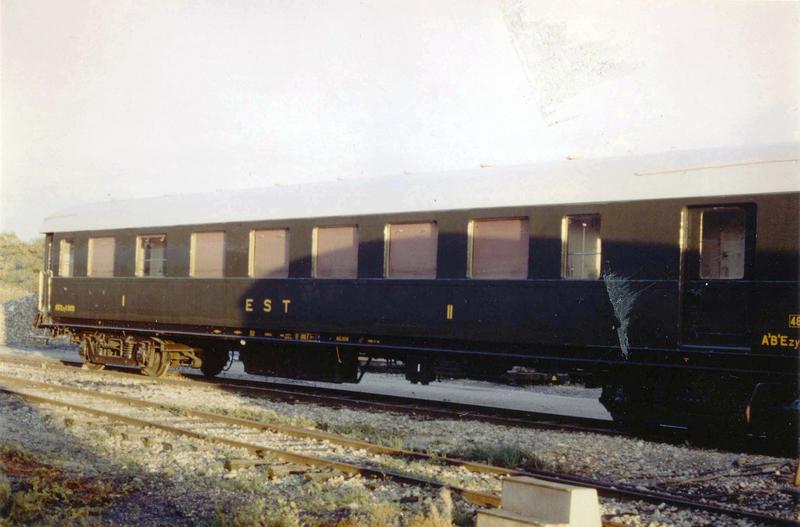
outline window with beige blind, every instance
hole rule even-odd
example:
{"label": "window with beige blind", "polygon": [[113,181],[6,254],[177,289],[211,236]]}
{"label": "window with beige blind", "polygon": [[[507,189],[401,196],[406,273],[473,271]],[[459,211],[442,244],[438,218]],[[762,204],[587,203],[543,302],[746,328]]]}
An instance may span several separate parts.
{"label": "window with beige blind", "polygon": [[358,226],[335,226],[333,227],[315,227],[313,234],[312,260],[313,276],[320,278],[356,278],[358,270]]}
{"label": "window with beige blind", "polygon": [[114,259],[115,239],[112,237],[98,237],[96,238],[90,238],[88,242],[88,251],[87,276],[96,277],[113,277],[114,273]]}
{"label": "window with beige blind", "polygon": [[504,218],[498,219],[472,220],[469,224],[469,261],[468,274],[471,278],[486,279],[525,279],[528,275],[529,241],[528,218]]}
{"label": "window with beige blind", "polygon": [[65,277],[71,277],[74,273],[74,240],[61,240],[59,244],[59,253],[58,276]]}
{"label": "window with beige blind", "polygon": [[268,229],[266,230],[254,230],[250,231],[249,268],[249,276],[264,278],[287,278],[289,271],[289,229]]}
{"label": "window with beige blind", "polygon": [[222,277],[224,269],[224,232],[201,232],[193,233],[191,237],[190,262],[190,276],[195,277]]}
{"label": "window with beige blind", "polygon": [[385,278],[436,278],[438,229],[436,222],[418,222],[387,225],[385,231]]}
{"label": "window with beige blind", "polygon": [[135,258],[135,275],[141,277],[164,277],[166,258],[166,234],[159,234],[157,235],[147,235],[137,236],[137,242]]}
{"label": "window with beige blind", "polygon": [[700,273],[701,278],[722,279],[739,279],[744,277],[745,259],[745,211],[737,207],[723,207],[703,211],[701,220]]}
{"label": "window with beige blind", "polygon": [[596,279],[600,277],[601,263],[601,243],[600,228],[601,222],[599,214],[585,214],[565,216],[562,221],[562,277],[573,279]]}

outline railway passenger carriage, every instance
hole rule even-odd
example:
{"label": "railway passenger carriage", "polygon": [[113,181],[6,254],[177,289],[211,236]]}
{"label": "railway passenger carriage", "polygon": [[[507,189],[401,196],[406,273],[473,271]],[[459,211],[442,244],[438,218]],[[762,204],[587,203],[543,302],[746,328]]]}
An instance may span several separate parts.
{"label": "railway passenger carriage", "polygon": [[171,364],[185,363],[214,376],[227,363],[228,351],[236,348],[250,373],[350,382],[360,380],[360,358],[385,357],[404,361],[409,381],[426,383],[438,376],[485,376],[521,364],[549,371],[575,371],[604,387],[602,401],[616,418],[627,423],[689,424],[710,418],[790,431],[795,417],[800,316],[798,273],[799,146],[777,145],[744,151],[683,152],[632,159],[573,160],[536,166],[274,188],[256,191],[126,201],[82,208],[46,219],[47,250],[37,325],[73,335],[88,366],[119,364],[142,367],[147,374],[160,375]]}

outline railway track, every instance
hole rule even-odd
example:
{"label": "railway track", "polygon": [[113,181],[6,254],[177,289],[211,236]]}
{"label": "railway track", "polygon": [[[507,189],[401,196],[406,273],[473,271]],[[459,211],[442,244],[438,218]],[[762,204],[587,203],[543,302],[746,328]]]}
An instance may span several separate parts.
{"label": "railway track", "polygon": [[[332,406],[346,406],[407,413],[435,418],[479,420],[483,422],[506,426],[594,433],[606,435],[626,435],[607,420],[490,407],[460,403],[424,400],[407,397],[356,392],[328,387],[297,385],[266,381],[255,381],[222,377],[208,378],[201,374],[172,371],[163,377],[148,379],[169,384],[180,384],[189,381],[241,392],[265,395],[280,400],[312,402]],[[0,362],[81,368],[84,362],[78,361],[10,356],[0,356]],[[141,374],[122,367],[108,367],[96,373],[129,376],[142,380]]]}
{"label": "railway track", "polygon": [[[245,450],[257,457],[271,456],[293,463],[332,470],[347,474],[437,488],[446,487],[477,506],[496,507],[500,506],[500,498],[494,494],[443,483],[438,480],[398,471],[389,466],[382,466],[374,462],[374,454],[391,457],[412,454],[412,459],[426,459],[411,453],[393,453],[382,447],[352,440],[334,442],[349,447],[344,456],[330,453],[324,442],[334,443],[332,434],[327,437],[299,433],[299,428],[291,432],[283,427],[247,420],[203,412],[83,389],[0,376],[0,392],[16,396],[35,403],[52,405],[79,411],[136,427],[159,429],[173,434],[216,443]],[[104,401],[112,401],[124,404],[123,411],[112,412],[98,407]],[[205,432],[201,430],[224,423],[224,435]],[[482,469],[471,463],[476,473],[492,472],[493,466]],[[346,461],[343,457],[365,458],[362,462]],[[45,397],[42,392],[62,395],[62,398]],[[73,400],[64,400],[63,394],[71,395]],[[317,452],[317,456],[298,451]]]}
{"label": "railway track", "polygon": [[[572,432],[584,432],[609,436],[631,436],[628,432],[621,430],[608,420],[492,407],[454,402],[430,400],[399,396],[359,392],[331,387],[312,386],[262,380],[257,381],[224,377],[208,378],[199,373],[172,370],[162,377],[148,379],[168,384],[179,384],[189,382],[200,383],[235,392],[267,396],[274,400],[308,402],[335,407],[350,407],[423,416],[433,419],[450,419],[473,420],[504,426]],[[732,452],[771,455],[786,457],[788,452],[775,449],[771,444],[763,442],[760,438],[736,437],[706,437],[698,445]],[[70,368],[83,368],[83,362],[78,360],[36,358],[0,355],[0,362],[27,364],[45,364]],[[686,430],[667,426],[642,437],[650,441],[672,444],[684,444],[688,438]],[[143,378],[138,371],[123,367],[107,366],[98,373],[127,376],[138,379]]]}
{"label": "railway track", "polygon": [[[556,482],[596,487],[600,496],[660,503],[762,522],[768,525],[785,525],[800,526],[800,522],[767,514],[710,503],[699,502],[687,496],[650,490],[636,489],[601,480],[538,470],[520,471],[415,451],[392,448],[322,431],[259,421],[243,419],[100,392],[0,375],[3,392],[16,395],[38,403],[53,404],[89,413],[136,426],[157,428],[165,431],[245,449],[255,455],[267,454],[295,463],[332,469],[348,474],[354,474],[404,483],[437,487],[446,486],[477,506],[494,507],[499,506],[499,497],[493,493],[445,483],[438,480],[391,468],[391,462],[386,466],[376,465],[373,459],[366,465],[336,458],[312,456],[305,452],[314,451],[318,443],[330,443],[372,455],[415,462],[462,467],[470,472],[499,478],[510,475],[525,475]],[[100,410],[90,402],[99,400],[120,403],[130,408],[137,408],[159,413],[161,419],[155,420]],[[243,438],[233,439],[196,431],[208,423],[223,424],[227,427],[248,430]],[[288,449],[278,445],[269,446],[248,438],[263,433],[285,436],[301,442]],[[38,391],[72,395],[80,400],[67,402],[42,396]],[[615,525],[612,521],[604,525]]]}

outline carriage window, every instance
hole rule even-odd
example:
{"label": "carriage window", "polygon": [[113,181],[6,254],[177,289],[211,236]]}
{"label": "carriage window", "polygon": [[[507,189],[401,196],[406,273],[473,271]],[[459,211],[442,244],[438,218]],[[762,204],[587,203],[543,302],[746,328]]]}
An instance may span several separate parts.
{"label": "carriage window", "polygon": [[71,240],[61,240],[59,246],[59,254],[58,275],[62,277],[69,277],[73,276],[74,268],[74,242]]}
{"label": "carriage window", "polygon": [[288,277],[289,265],[289,234],[288,229],[270,229],[268,230],[251,230],[250,235],[249,277],[283,278]]}
{"label": "carriage window", "polygon": [[224,266],[224,232],[200,232],[192,234],[191,241],[190,275],[193,277],[222,277]]}
{"label": "carriage window", "polygon": [[600,277],[601,261],[601,253],[600,218],[599,214],[565,216],[562,222],[562,277],[573,279],[596,279]]}
{"label": "carriage window", "polygon": [[469,227],[469,277],[476,278],[525,279],[528,275],[529,241],[528,218],[473,220]]}
{"label": "carriage window", "polygon": [[357,278],[358,242],[358,231],[357,226],[337,226],[335,227],[315,227],[313,234],[313,256],[312,260],[313,276],[321,278]]}
{"label": "carriage window", "polygon": [[385,276],[389,278],[436,278],[438,229],[436,222],[392,224],[386,226],[385,238]]}
{"label": "carriage window", "polygon": [[113,277],[114,273],[114,257],[115,239],[112,237],[99,237],[97,238],[90,238],[88,242],[88,256],[87,275],[93,277]]}
{"label": "carriage window", "polygon": [[700,270],[700,278],[739,279],[744,277],[745,251],[745,213],[743,209],[736,207],[726,207],[703,211],[701,219]]}
{"label": "carriage window", "polygon": [[164,273],[166,257],[166,235],[155,235],[137,236],[137,245],[135,258],[136,270],[135,275],[141,277],[163,277]]}

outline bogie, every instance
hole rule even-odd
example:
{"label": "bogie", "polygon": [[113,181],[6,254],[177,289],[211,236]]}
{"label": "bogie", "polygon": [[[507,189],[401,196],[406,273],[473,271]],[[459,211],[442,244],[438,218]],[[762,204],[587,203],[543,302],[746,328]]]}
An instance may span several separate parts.
{"label": "bogie", "polygon": [[114,365],[140,368],[143,374],[154,377],[161,377],[172,364],[200,367],[201,363],[199,356],[200,350],[189,345],[154,337],[97,331],[73,335],[73,339],[79,343],[79,352],[84,361],[84,368],[96,370],[102,369],[107,365]]}
{"label": "bogie", "polygon": [[152,377],[160,377],[164,375],[169,367],[170,363],[170,358],[168,352],[157,350],[152,350],[146,358],[144,367],[141,370],[142,374]]}

